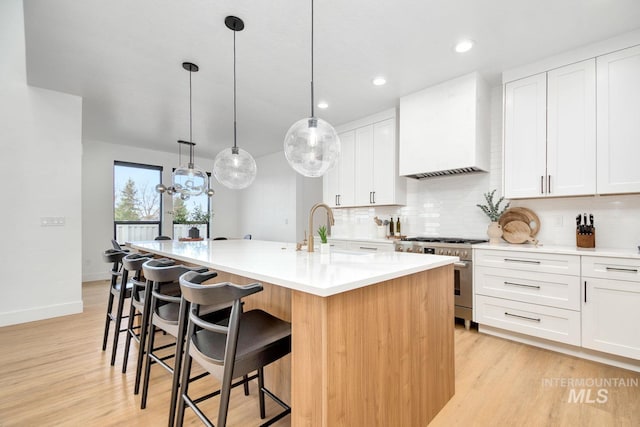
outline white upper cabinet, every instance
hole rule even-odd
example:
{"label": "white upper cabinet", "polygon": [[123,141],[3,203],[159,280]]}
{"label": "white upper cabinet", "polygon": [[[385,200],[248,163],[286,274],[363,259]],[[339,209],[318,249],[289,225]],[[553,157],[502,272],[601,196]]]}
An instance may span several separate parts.
{"label": "white upper cabinet", "polygon": [[537,197],[542,196],[545,184],[544,179],[546,172],[546,72],[531,77],[505,84],[504,161],[504,194],[506,198],[531,197]]}
{"label": "white upper cabinet", "polygon": [[553,70],[548,72],[547,109],[547,196],[557,196],[590,195],[596,192],[596,79],[595,60],[591,59]]}
{"label": "white upper cabinet", "polygon": [[339,163],[324,178],[323,185],[324,201],[331,207],[370,206],[404,204],[406,199],[405,179],[399,176],[397,170],[397,129],[394,109],[341,126],[342,131],[339,135],[341,140],[341,155]]}
{"label": "white upper cabinet", "polygon": [[598,98],[597,113],[597,134],[598,142],[597,155],[598,167],[597,192],[601,194],[640,192],[640,168],[637,163],[640,158],[640,45],[631,48],[620,50],[597,58],[597,94]]}
{"label": "white upper cabinet", "polygon": [[355,156],[355,130],[339,133],[341,145],[341,150],[340,157],[334,166],[323,176],[323,198],[325,203],[332,207],[347,207],[355,205],[353,184],[355,176],[355,172],[353,167]]}
{"label": "white upper cabinet", "polygon": [[355,179],[356,205],[360,206],[373,205],[383,205],[396,204],[395,192],[396,172],[394,161],[395,157],[395,119],[388,119],[356,130],[356,150]]}
{"label": "white upper cabinet", "polygon": [[504,193],[506,198],[517,198],[586,195],[595,193],[596,186],[595,163],[596,159],[595,106],[596,95],[595,72],[595,60],[591,59],[505,84],[504,161]]}

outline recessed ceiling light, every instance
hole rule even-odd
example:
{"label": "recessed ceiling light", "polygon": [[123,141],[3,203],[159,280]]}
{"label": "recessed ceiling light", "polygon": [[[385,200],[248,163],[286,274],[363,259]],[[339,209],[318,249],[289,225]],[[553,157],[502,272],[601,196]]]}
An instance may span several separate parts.
{"label": "recessed ceiling light", "polygon": [[385,84],[386,83],[386,79],[383,77],[380,76],[373,79],[373,84],[377,86],[380,86]]}
{"label": "recessed ceiling light", "polygon": [[460,40],[455,46],[455,51],[459,53],[463,53],[468,51],[473,48],[474,42],[471,40]]}
{"label": "recessed ceiling light", "polygon": [[323,101],[322,101],[317,104],[318,108],[323,109],[329,108],[328,107],[328,103]]}

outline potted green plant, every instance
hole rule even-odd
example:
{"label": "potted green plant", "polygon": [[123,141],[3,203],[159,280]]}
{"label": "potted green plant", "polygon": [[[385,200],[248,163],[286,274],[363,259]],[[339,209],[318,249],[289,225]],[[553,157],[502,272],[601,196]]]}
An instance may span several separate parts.
{"label": "potted green plant", "polygon": [[327,237],[327,231],[326,226],[323,225],[318,228],[318,234],[320,238],[321,242],[320,247],[320,252],[323,253],[328,253],[330,248],[330,245],[328,244]]}
{"label": "potted green plant", "polygon": [[477,204],[478,207],[488,216],[491,221],[487,230],[487,234],[489,237],[489,243],[494,244],[499,243],[502,236],[502,229],[498,222],[500,217],[509,207],[510,203],[506,203],[501,209],[500,204],[504,201],[504,197],[500,197],[495,204],[493,200],[496,190],[492,191],[484,194],[485,199],[487,203],[486,205]]}

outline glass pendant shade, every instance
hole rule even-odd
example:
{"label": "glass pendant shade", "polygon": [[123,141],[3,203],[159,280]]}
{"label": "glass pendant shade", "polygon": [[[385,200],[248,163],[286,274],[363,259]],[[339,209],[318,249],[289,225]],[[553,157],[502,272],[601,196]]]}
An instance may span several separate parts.
{"label": "glass pendant shade", "polygon": [[214,161],[213,170],[213,174],[220,183],[226,187],[232,189],[243,189],[251,185],[255,178],[257,173],[257,166],[253,157],[246,151],[237,147],[233,147],[225,149],[218,153]]}
{"label": "glass pendant shade", "polygon": [[285,157],[292,168],[297,172],[308,177],[319,177],[325,174],[335,163],[340,155],[340,140],[334,128],[324,120],[312,117],[299,120],[291,126],[285,137],[284,144]]}
{"label": "glass pendant shade", "polygon": [[173,188],[178,194],[189,196],[198,196],[208,191],[208,177],[205,171],[202,170],[193,164],[189,163],[190,164],[184,164],[177,168],[175,170],[172,175]]}

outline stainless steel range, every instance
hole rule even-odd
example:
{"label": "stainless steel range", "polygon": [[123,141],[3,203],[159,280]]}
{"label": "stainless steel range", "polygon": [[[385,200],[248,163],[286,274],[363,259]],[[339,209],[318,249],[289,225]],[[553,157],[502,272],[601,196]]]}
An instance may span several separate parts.
{"label": "stainless steel range", "polygon": [[454,263],[454,285],[455,317],[464,319],[466,329],[470,328],[471,323],[473,316],[473,286],[472,279],[473,275],[472,264],[472,253],[471,249],[473,244],[483,243],[487,240],[473,239],[451,238],[423,237],[411,237],[397,243],[395,250],[401,252],[409,252],[442,255],[458,256],[461,261]]}

